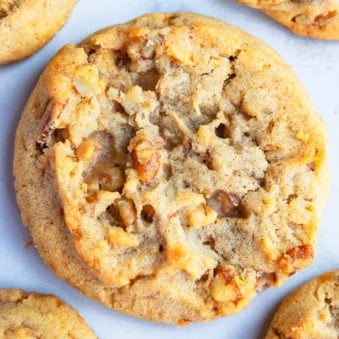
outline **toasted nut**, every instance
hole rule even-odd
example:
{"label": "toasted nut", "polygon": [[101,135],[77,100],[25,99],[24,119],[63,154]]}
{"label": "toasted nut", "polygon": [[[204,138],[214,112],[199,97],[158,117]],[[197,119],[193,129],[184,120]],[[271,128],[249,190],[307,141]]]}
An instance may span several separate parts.
{"label": "toasted nut", "polygon": [[289,250],[279,258],[278,262],[280,267],[282,268],[284,272],[289,274],[295,272],[295,271],[305,267],[311,262],[314,256],[314,251],[312,245],[300,245],[302,246],[295,247]]}
{"label": "toasted nut", "polygon": [[160,152],[159,150],[162,145],[162,140],[152,140],[152,136],[148,132],[144,130],[139,130],[136,135],[131,141],[129,146],[129,150],[131,154],[133,168],[135,168],[138,174],[140,181],[145,184],[151,181],[157,174],[160,167]]}
{"label": "toasted nut", "polygon": [[119,167],[111,167],[109,168],[101,168],[97,173],[97,179],[100,184],[102,189],[113,192],[118,190],[122,188],[124,183],[124,179],[123,172]]}
{"label": "toasted nut", "polygon": [[197,208],[190,212],[189,211],[188,218],[187,216],[189,226],[194,227],[201,227],[214,223],[217,218],[217,213],[210,207],[206,205],[202,204],[197,207]]}
{"label": "toasted nut", "polygon": [[216,211],[220,217],[238,218],[245,218],[246,214],[243,206],[242,206],[240,198],[236,194],[232,193],[228,193],[221,190],[217,190],[208,201],[209,205]]}
{"label": "toasted nut", "polygon": [[125,226],[127,227],[131,225],[135,222],[136,218],[136,211],[132,200],[125,198],[121,198],[116,201],[117,206],[122,220]]}
{"label": "toasted nut", "polygon": [[238,285],[234,276],[233,267],[226,266],[222,265],[218,265],[216,269],[216,275],[211,284],[211,292],[213,299],[219,302],[235,302],[241,297],[241,293]]}
{"label": "toasted nut", "polygon": [[274,286],[278,286],[278,278],[277,273],[274,272],[270,273],[262,272],[256,279],[256,291],[262,291],[267,288],[273,285]]}
{"label": "toasted nut", "polygon": [[212,296],[216,301],[221,302],[228,302],[236,300],[237,296],[237,292],[234,286],[230,284],[225,284],[225,282],[223,278],[219,275],[217,275],[214,279],[211,286],[211,290]]}
{"label": "toasted nut", "polygon": [[52,99],[47,105],[43,115],[40,121],[40,124],[38,130],[37,143],[42,147],[49,146],[51,142],[51,137],[56,128],[63,128],[65,127],[58,119],[62,113],[64,106]]}
{"label": "toasted nut", "polygon": [[199,255],[195,250],[189,249],[184,246],[180,245],[176,245],[169,249],[167,254],[170,259],[176,266],[190,274],[194,279],[198,279],[202,273],[202,269],[203,265],[201,265],[201,260]]}
{"label": "toasted nut", "polygon": [[91,96],[96,94],[98,90],[98,72],[97,68],[93,65],[83,65],[79,67],[78,67],[75,72],[73,81],[75,88],[80,95],[84,97],[86,97]]}
{"label": "toasted nut", "polygon": [[165,44],[166,53],[176,61],[184,65],[192,64],[194,55],[193,50],[188,38],[189,36],[189,29],[186,27],[176,27],[171,30],[169,35]]}
{"label": "toasted nut", "polygon": [[326,25],[331,21],[337,16],[337,11],[333,10],[326,13],[321,14],[315,17],[314,22],[316,24],[320,26]]}
{"label": "toasted nut", "polygon": [[79,146],[76,150],[76,154],[79,160],[82,161],[86,161],[90,159],[93,155],[95,151],[96,147],[96,143],[95,140],[91,139],[85,139]]}
{"label": "toasted nut", "polygon": [[313,248],[311,245],[302,245],[291,249],[286,252],[287,255],[293,259],[291,260],[308,260],[309,258],[313,258],[314,253]]}
{"label": "toasted nut", "polygon": [[89,206],[88,206],[90,210],[94,216],[98,216],[105,212],[107,208],[115,202],[120,196],[120,194],[116,192],[112,192],[100,190],[86,197],[87,202],[91,205]]}
{"label": "toasted nut", "polygon": [[[151,181],[156,175],[159,169],[160,165],[159,161],[160,157],[161,156],[157,153],[153,154],[149,153],[150,156],[148,161],[143,164],[139,163],[138,153],[134,151],[131,154],[132,159],[133,163],[133,166],[137,171],[141,182],[145,184]],[[143,157],[145,154],[144,152]]]}
{"label": "toasted nut", "polygon": [[129,233],[128,233],[121,228],[120,227],[112,226],[107,232],[106,237],[109,242],[113,245],[117,245],[117,246],[126,248],[138,246],[139,242],[137,235]]}

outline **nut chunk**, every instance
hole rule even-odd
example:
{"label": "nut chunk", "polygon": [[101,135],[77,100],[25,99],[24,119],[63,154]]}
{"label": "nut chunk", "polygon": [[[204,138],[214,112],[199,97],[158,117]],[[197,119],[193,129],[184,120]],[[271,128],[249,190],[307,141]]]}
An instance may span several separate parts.
{"label": "nut chunk", "polygon": [[232,302],[237,300],[241,297],[241,293],[238,285],[235,278],[234,273],[233,267],[228,265],[226,266],[222,265],[218,265],[216,269],[216,275],[211,284],[211,291],[213,299],[219,302]]}
{"label": "nut chunk", "polygon": [[125,248],[134,247],[138,246],[139,242],[137,235],[129,233],[125,231],[121,228],[114,226],[107,233],[107,239],[112,245],[116,245],[116,246]]}
{"label": "nut chunk", "polygon": [[214,223],[217,218],[217,213],[210,207],[206,205],[202,204],[188,214],[188,222],[189,226],[196,228],[197,227],[202,227]]}
{"label": "nut chunk", "polygon": [[135,137],[131,141],[129,147],[129,152],[131,153],[132,163],[133,168],[137,171],[140,181],[144,184],[146,184],[152,180],[157,174],[160,167],[160,159],[161,155],[160,150],[163,144],[163,140],[158,137],[155,138],[152,133],[146,130],[142,129],[137,132]]}
{"label": "nut chunk", "polygon": [[133,203],[130,199],[124,198],[122,198],[117,200],[117,206],[122,220],[125,226],[128,227],[134,223],[136,219],[136,211]]}
{"label": "nut chunk", "polygon": [[289,274],[301,269],[307,266],[312,260],[314,256],[314,251],[312,245],[302,245],[297,247],[289,249],[286,253],[282,255],[279,261],[279,265],[285,273]]}

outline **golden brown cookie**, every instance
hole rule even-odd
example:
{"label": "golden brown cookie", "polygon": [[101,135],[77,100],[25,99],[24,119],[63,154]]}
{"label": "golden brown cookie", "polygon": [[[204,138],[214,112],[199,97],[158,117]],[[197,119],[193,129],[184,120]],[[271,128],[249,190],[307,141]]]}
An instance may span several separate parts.
{"label": "golden brown cookie", "polygon": [[57,32],[66,22],[77,0],[0,0],[0,64],[4,64],[20,60],[33,54],[45,45]]}
{"label": "golden brown cookie", "polygon": [[252,7],[257,8],[274,19],[287,27],[295,33],[304,36],[323,39],[339,40],[339,0],[236,0],[239,2]]}
{"label": "golden brown cookie", "polygon": [[314,257],[314,242],[327,187],[326,142],[324,125],[294,74],[278,55],[261,42],[236,28],[210,18],[187,13],[150,14],[123,25],[111,27],[96,33],[78,46],[68,45],[61,49],[44,71],[27,104],[17,131],[14,167],[18,203],[24,220],[42,257],[55,272],[85,294],[117,310],[148,319],[173,323],[208,320],[234,313],[248,305],[254,295],[263,288],[279,284],[291,274],[308,265]]}
{"label": "golden brown cookie", "polygon": [[323,275],[305,284],[295,291],[284,300],[277,311],[269,328],[266,339],[322,339],[337,339],[339,336],[339,271],[334,271]]}
{"label": "golden brown cookie", "polygon": [[34,293],[25,293],[24,291],[16,289],[0,289],[0,338],[9,339],[28,339],[32,338],[50,339],[54,338],[91,339],[97,338],[92,331],[86,324],[79,314],[72,308],[59,299],[53,296]]}

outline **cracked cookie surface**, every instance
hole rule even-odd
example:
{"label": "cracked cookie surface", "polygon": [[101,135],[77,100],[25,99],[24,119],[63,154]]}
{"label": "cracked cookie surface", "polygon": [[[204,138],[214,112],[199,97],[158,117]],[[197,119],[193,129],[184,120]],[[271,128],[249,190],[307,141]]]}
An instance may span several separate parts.
{"label": "cracked cookie surface", "polygon": [[42,257],[55,272],[85,294],[115,309],[152,320],[183,324],[190,321],[203,321],[234,313],[248,305],[255,294],[264,288],[282,283],[288,276],[309,264],[313,258],[315,236],[327,188],[326,141],[323,123],[294,74],[278,55],[258,40],[231,26],[207,17],[185,13],[145,15],[131,22],[99,31],[77,46],[66,45],[52,60],[43,73],[27,104],[17,131],[14,167],[18,203],[24,220]]}
{"label": "cracked cookie surface", "polygon": [[287,27],[295,33],[304,36],[322,39],[339,40],[339,4],[338,0],[236,0],[239,2],[258,9]]}
{"label": "cracked cookie surface", "polygon": [[56,297],[50,295],[46,295],[34,293],[25,293],[24,291],[16,289],[0,289],[0,337],[8,339],[23,338],[31,339],[36,338],[46,339],[57,338],[77,338],[94,339],[96,337],[92,331],[86,324],[79,314],[72,308]]}
{"label": "cracked cookie surface", "polygon": [[0,64],[5,64],[20,60],[33,54],[45,45],[57,32],[66,22],[77,0],[0,0]]}
{"label": "cracked cookie surface", "polygon": [[266,339],[285,339],[283,338],[314,339],[322,338],[331,339],[337,339],[339,336],[339,271],[335,271],[324,274],[305,284],[295,291],[284,300],[278,309],[269,328]]}

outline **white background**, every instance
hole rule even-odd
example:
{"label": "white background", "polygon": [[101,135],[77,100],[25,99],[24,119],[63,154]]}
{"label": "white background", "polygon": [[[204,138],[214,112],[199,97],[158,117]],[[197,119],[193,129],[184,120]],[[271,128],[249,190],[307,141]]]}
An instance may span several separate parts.
{"label": "white background", "polygon": [[[34,56],[17,64],[0,67],[0,288],[19,288],[55,294],[74,306],[86,320],[100,338],[129,339],[205,338],[214,339],[260,338],[263,334],[272,314],[283,297],[302,283],[323,272],[339,267],[339,232],[338,221],[339,207],[338,203],[339,191],[339,42],[328,42],[301,38],[296,36],[256,11],[235,4],[229,0],[80,0],[67,24],[49,44]],[[327,123],[329,135],[332,177],[330,196],[320,228],[317,256],[313,264],[307,269],[295,275],[282,287],[278,289],[272,288],[260,294],[248,308],[235,316],[224,318],[210,323],[189,325],[183,328],[167,325],[152,323],[117,313],[88,299],[59,279],[45,266],[34,247],[25,245],[30,239],[28,233],[23,229],[16,203],[13,185],[12,164],[14,133],[24,105],[37,80],[40,73],[48,61],[60,47],[69,42],[77,43],[93,32],[103,27],[129,20],[139,15],[153,11],[190,11],[213,16],[235,25],[263,40],[277,50],[294,69],[310,93],[319,111]]]}

